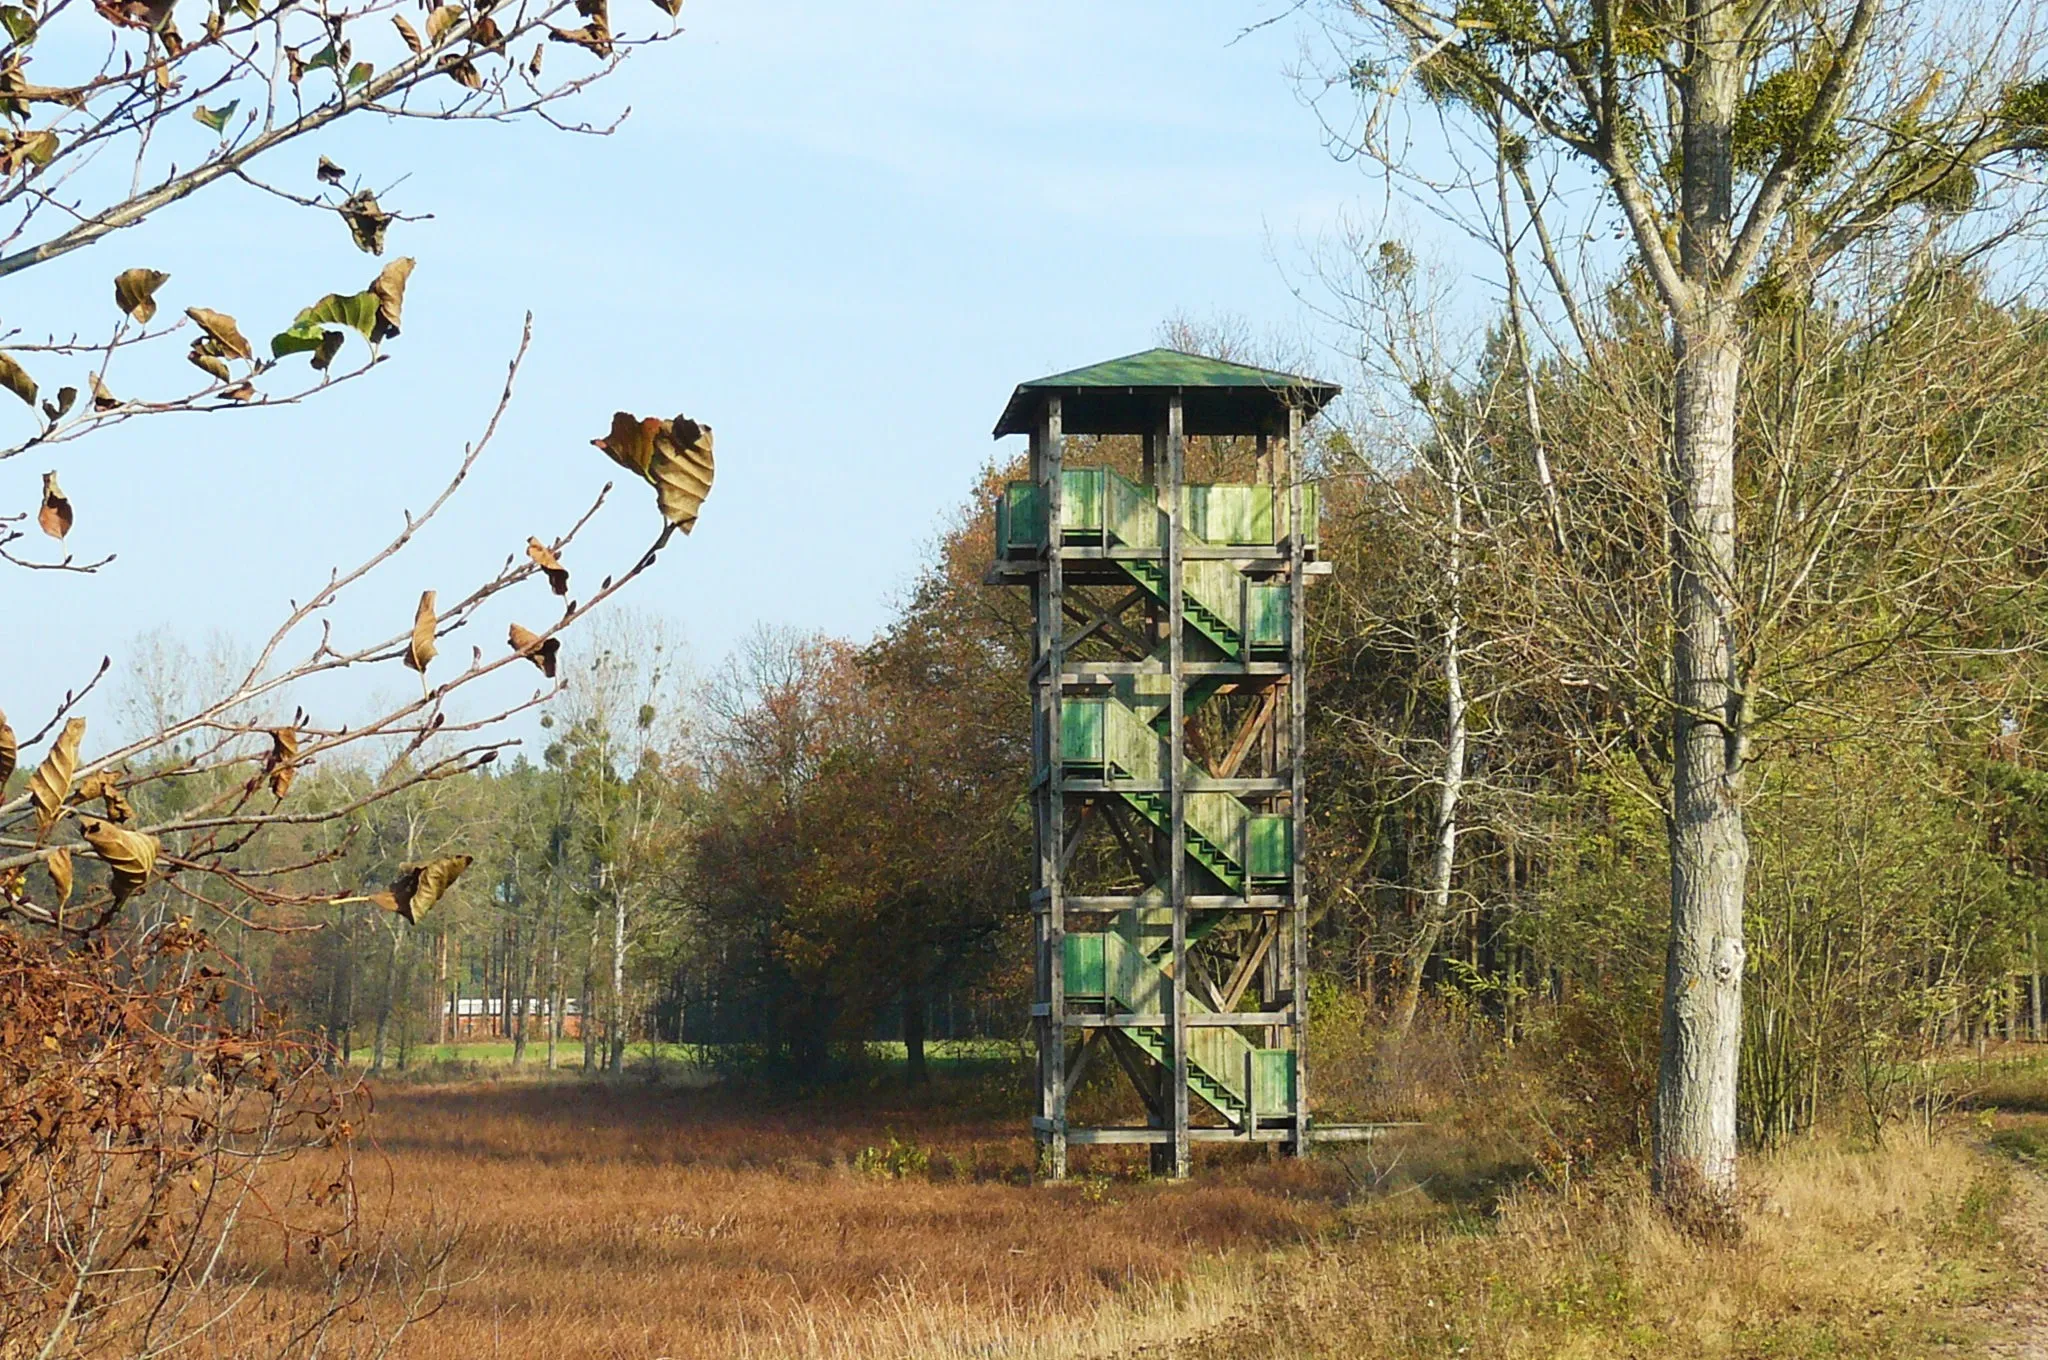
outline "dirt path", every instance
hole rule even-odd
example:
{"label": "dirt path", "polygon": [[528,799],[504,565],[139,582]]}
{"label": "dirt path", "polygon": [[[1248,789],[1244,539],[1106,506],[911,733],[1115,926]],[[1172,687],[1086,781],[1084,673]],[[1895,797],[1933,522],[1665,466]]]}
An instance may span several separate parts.
{"label": "dirt path", "polygon": [[[1985,1321],[2007,1333],[2006,1337],[1987,1346],[1982,1354],[2002,1360],[2048,1360],[2048,1177],[2037,1171],[2022,1171],[2016,1186],[2020,1201],[2015,1248],[2021,1255],[2030,1278],[2029,1287],[2015,1299],[1984,1308]],[[2048,1131],[2048,1117],[2028,1115],[2016,1118]]]}

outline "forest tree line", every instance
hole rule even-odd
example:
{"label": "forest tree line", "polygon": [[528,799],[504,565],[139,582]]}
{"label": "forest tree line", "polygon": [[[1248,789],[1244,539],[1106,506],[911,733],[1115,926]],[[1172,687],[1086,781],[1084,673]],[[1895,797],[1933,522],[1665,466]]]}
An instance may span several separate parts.
{"label": "forest tree line", "polygon": [[[459,847],[476,865],[417,926],[368,905],[309,908],[290,930],[228,930],[263,993],[353,1061],[393,1067],[448,1039],[458,998],[524,1062],[618,1071],[645,1038],[709,1043],[722,1060],[821,1076],[897,1034],[920,1074],[927,1027],[1022,1036],[1028,988],[1027,601],[985,583],[993,491],[1018,469],[991,465],[976,478],[888,627],[867,643],[763,629],[702,676],[658,620],[624,615],[562,662],[572,685],[546,712],[539,750],[381,802],[279,855],[328,854],[326,892]],[[1438,340],[1431,268],[1396,244],[1372,244],[1343,283],[1362,356],[1350,402],[1315,435],[1330,577],[1311,592],[1310,856],[1316,963],[1345,1023],[1399,1036],[1426,1010],[1510,1044],[1546,1044],[1630,1140],[1646,1135],[1666,929],[1669,750],[1667,553],[1657,531],[1668,396],[1658,326],[1626,282],[1583,322],[1593,343],[1577,362],[1525,362],[1508,315],[1460,350]],[[1742,1118],[1751,1138],[1771,1138],[1836,1113],[1881,1122],[1930,1097],[1915,1061],[1960,1041],[2039,1033],[2041,873],[2048,846],[2039,700],[2048,335],[2039,314],[1963,264],[1931,259],[1853,298],[1755,298],[1741,436],[1746,670],[1757,678]],[[1191,478],[1249,479],[1251,448],[1205,439],[1190,453]],[[305,774],[298,798],[346,800],[360,774],[325,768]],[[1254,359],[1228,330],[1181,329],[1170,340]],[[1133,458],[1118,440],[1078,441],[1072,460]]]}

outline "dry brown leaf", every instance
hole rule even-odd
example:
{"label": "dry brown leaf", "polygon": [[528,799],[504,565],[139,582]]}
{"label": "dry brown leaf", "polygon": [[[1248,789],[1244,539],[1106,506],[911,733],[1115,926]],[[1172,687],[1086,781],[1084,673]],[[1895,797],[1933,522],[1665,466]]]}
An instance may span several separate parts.
{"label": "dry brown leaf", "polygon": [[97,373],[89,373],[89,385],[92,395],[94,409],[99,412],[113,409],[121,404],[120,400],[109,391]]}
{"label": "dry brown leaf", "polygon": [[646,479],[657,491],[657,502],[665,520],[688,533],[693,529],[702,503],[710,492],[714,470],[711,428],[681,415],[669,421],[653,418],[637,419],[627,412],[616,412],[610,433],[592,442],[616,462]]}
{"label": "dry brown leaf", "polygon": [[154,836],[99,821],[85,821],[82,827],[84,838],[110,870],[115,904],[124,902],[146,887],[159,853],[160,844]]}
{"label": "dry brown leaf", "polygon": [[56,400],[43,403],[43,413],[53,423],[62,418],[74,405],[78,396],[78,389],[73,386],[60,387]]}
{"label": "dry brown leaf", "polygon": [[93,0],[94,6],[101,16],[115,25],[140,29],[159,29],[166,25],[174,6],[174,0]]}
{"label": "dry brown leaf", "polygon": [[186,313],[219,347],[221,353],[228,357],[250,360],[254,358],[254,351],[247,339],[242,335],[234,318],[226,314],[199,307],[186,308]]}
{"label": "dry brown leaf", "polygon": [[38,391],[36,382],[16,360],[4,353],[0,353],[0,385],[31,406],[35,405]]}
{"label": "dry brown leaf", "polygon": [[[316,167],[316,177],[322,184],[339,185],[346,176],[346,170],[322,154],[318,159]],[[405,21],[400,17],[394,15],[394,21],[402,25]]]}
{"label": "dry brown leaf", "polygon": [[436,593],[431,589],[422,592],[417,608],[415,622],[403,664],[424,676],[427,666],[437,653],[435,634],[437,623],[435,608]]}
{"label": "dry brown leaf", "polygon": [[43,760],[29,778],[29,790],[35,810],[39,832],[46,832],[57,820],[71,791],[80,746],[87,725],[83,718],[74,717],[69,719]]}
{"label": "dry brown leaf", "polygon": [[257,395],[257,391],[251,382],[245,380],[225,389],[220,395],[224,398],[240,402],[252,401]]}
{"label": "dry brown leaf", "polygon": [[0,794],[4,794],[5,786],[15,769],[18,761],[18,744],[15,732],[5,719],[4,714],[0,714]]}
{"label": "dry brown leaf", "polygon": [[535,664],[547,678],[555,678],[557,671],[557,655],[560,645],[559,638],[551,636],[545,639],[514,622],[509,628],[508,643],[513,650]]}
{"label": "dry brown leaf", "polygon": [[577,29],[566,29],[550,26],[549,31],[551,40],[586,48],[602,58],[609,58],[612,54],[612,36],[608,27],[601,18]]}
{"label": "dry brown leaf", "polygon": [[134,808],[121,791],[121,772],[109,770],[96,773],[79,782],[72,797],[81,805],[97,798],[103,802],[108,820],[123,823],[133,820]]}
{"label": "dry brown leaf", "polygon": [[483,78],[472,62],[466,58],[453,57],[441,64],[440,69],[459,84],[472,91],[480,90],[483,85]]}
{"label": "dry brown leaf", "polygon": [[67,536],[75,521],[72,505],[62,491],[54,471],[43,473],[43,494],[37,518],[39,526],[46,535],[61,541]]}
{"label": "dry brown leaf", "polygon": [[710,493],[714,474],[712,429],[680,415],[671,422],[665,422],[665,433],[655,441],[655,456],[649,474],[656,487],[658,504],[664,519],[689,535],[697,520],[701,506]]}
{"label": "dry brown leaf", "polygon": [[422,53],[424,45],[418,32],[402,15],[393,14],[392,21],[402,40],[412,53]]}
{"label": "dry brown leaf", "polygon": [[655,4],[672,18],[678,16],[685,0],[654,0]]}
{"label": "dry brown leaf", "polygon": [[527,546],[527,555],[546,575],[552,592],[558,596],[567,596],[569,575],[556,553],[541,543],[537,537],[530,537]]}
{"label": "dry brown leaf", "polygon": [[56,904],[60,907],[70,900],[74,886],[74,869],[71,851],[66,848],[60,848],[51,852],[44,860],[44,866],[50,877],[54,891]]}
{"label": "dry brown leaf", "polygon": [[537,44],[531,58],[527,64],[526,70],[531,78],[538,79],[542,70],[543,64],[544,44]]}
{"label": "dry brown leaf", "polygon": [[386,264],[368,290],[377,298],[377,315],[370,338],[373,344],[399,334],[405,290],[415,263],[411,257],[402,257]]}
{"label": "dry brown leaf", "polygon": [[114,294],[117,307],[137,322],[146,323],[153,319],[157,311],[155,294],[170,277],[167,272],[141,267],[126,270],[115,277]]}
{"label": "dry brown leaf", "polygon": [[281,800],[286,795],[295,779],[298,750],[298,732],[293,728],[269,729],[273,744],[263,768],[273,795]]}
{"label": "dry brown leaf", "polygon": [[187,355],[188,361],[222,383],[230,382],[232,376],[223,358],[204,347],[209,343],[203,340],[195,343]]}
{"label": "dry brown leaf", "polygon": [[462,11],[458,6],[444,5],[436,8],[429,13],[426,20],[426,30],[429,43],[438,46],[449,32],[459,23],[462,17]]}
{"label": "dry brown leaf", "polygon": [[611,429],[607,436],[590,441],[616,463],[643,478],[649,477],[648,470],[652,460],[654,440],[662,422],[657,418],[640,419],[620,410],[614,414]]}
{"label": "dry brown leaf", "polygon": [[350,196],[337,209],[347,226],[356,245],[364,252],[379,255],[383,254],[388,226],[393,216],[382,209],[372,191],[364,189]]}
{"label": "dry brown leaf", "polygon": [[138,322],[146,324],[154,317],[157,311],[154,295],[170,277],[168,273],[148,268],[133,268],[121,272],[114,281],[115,299],[118,308]]}
{"label": "dry brown leaf", "polygon": [[396,912],[409,922],[416,925],[420,919],[445,893],[472,863],[472,857],[466,853],[402,867],[390,890]]}
{"label": "dry brown leaf", "polygon": [[502,57],[506,55],[504,34],[493,18],[486,15],[478,18],[468,36],[477,45],[477,49]]}

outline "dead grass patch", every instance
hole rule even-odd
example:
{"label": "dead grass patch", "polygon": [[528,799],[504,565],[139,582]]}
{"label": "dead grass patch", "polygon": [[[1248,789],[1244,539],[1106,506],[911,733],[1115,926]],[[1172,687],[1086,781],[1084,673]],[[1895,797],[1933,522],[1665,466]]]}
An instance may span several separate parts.
{"label": "dead grass patch", "polygon": [[1377,1196],[1348,1213],[1349,1242],[1312,1252],[1312,1265],[1244,1317],[1173,1351],[1184,1360],[1314,1356],[1469,1356],[1617,1360],[1622,1357],[1905,1357],[1985,1339],[1970,1310],[2012,1288],[2021,1270],[2007,1247],[2012,1173],[1959,1141],[1900,1140],[1876,1152],[1813,1140],[1750,1164],[1751,1203],[1740,1242],[1714,1246],[1681,1234],[1654,1208],[1641,1181],[1614,1173],[1572,1194],[1508,1193],[1490,1216],[1451,1211],[1416,1191]]}
{"label": "dead grass patch", "polygon": [[[453,1273],[464,1280],[436,1314],[411,1326],[392,1354],[442,1359],[541,1354],[620,1357],[1053,1355],[1132,1347],[1219,1325],[1241,1308],[1248,1275],[1231,1258],[1315,1240],[1336,1230],[1348,1185],[1338,1168],[1241,1155],[1213,1158],[1197,1182],[1170,1186],[1142,1174],[1138,1157],[1080,1159],[1082,1175],[1060,1187],[1030,1185],[1032,1146],[1014,1119],[983,1118],[886,1098],[850,1110],[839,1100],[766,1101],[719,1092],[576,1083],[487,1083],[383,1091],[360,1173],[368,1221],[402,1240],[463,1226]],[[265,1289],[289,1288],[289,1272]]]}

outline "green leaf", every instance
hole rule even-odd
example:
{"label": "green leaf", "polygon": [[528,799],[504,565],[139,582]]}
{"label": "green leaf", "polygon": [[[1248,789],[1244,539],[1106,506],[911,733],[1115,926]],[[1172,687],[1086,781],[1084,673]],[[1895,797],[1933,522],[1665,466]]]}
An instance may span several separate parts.
{"label": "green leaf", "polygon": [[346,86],[352,89],[367,84],[374,75],[374,66],[367,62],[357,62],[350,69],[346,78]]}
{"label": "green leaf", "polygon": [[194,106],[193,115],[196,120],[216,132],[224,134],[228,121],[237,108],[239,101],[235,100],[217,109],[208,109],[203,106]]}
{"label": "green leaf", "polygon": [[29,44],[35,39],[38,29],[37,21],[27,10],[15,5],[0,6],[0,24],[15,43],[21,45]]}
{"label": "green leaf", "polygon": [[[379,299],[373,291],[352,295],[330,294],[298,314],[291,327],[272,338],[271,345],[274,358],[305,352],[318,353],[324,349],[331,360],[340,333],[327,331],[328,326],[341,326],[355,330],[369,341],[377,325]],[[338,338],[329,341],[330,334]]]}
{"label": "green leaf", "polygon": [[325,67],[338,70],[340,58],[336,45],[329,43],[324,49],[304,62],[304,69],[311,70]]}

